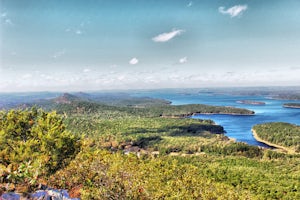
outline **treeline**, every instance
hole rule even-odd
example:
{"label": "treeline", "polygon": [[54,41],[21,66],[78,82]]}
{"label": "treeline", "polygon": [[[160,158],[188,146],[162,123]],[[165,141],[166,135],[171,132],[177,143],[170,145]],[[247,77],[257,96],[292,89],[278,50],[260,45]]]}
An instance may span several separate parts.
{"label": "treeline", "polygon": [[252,129],[257,133],[258,137],[268,142],[288,148],[293,150],[296,152],[300,152],[300,126],[299,126],[292,124],[281,122],[271,122],[273,123],[268,123],[256,125]]}

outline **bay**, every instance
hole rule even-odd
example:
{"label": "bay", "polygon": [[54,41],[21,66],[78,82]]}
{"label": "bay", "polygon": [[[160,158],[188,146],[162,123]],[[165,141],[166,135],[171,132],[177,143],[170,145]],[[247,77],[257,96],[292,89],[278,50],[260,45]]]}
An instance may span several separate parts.
{"label": "bay", "polygon": [[[255,115],[251,116],[239,115],[226,115],[214,114],[210,115],[204,114],[193,115],[192,118],[199,119],[211,119],[218,124],[223,126],[226,132],[226,136],[240,142],[244,142],[256,146],[268,147],[268,146],[257,141],[252,134],[251,129],[254,125],[269,122],[286,122],[299,125],[300,123],[300,109],[283,108],[282,104],[290,102],[300,103],[300,101],[282,100],[272,99],[268,96],[257,96],[237,95],[217,93],[207,92],[193,92],[182,90],[179,91],[175,90],[160,90],[158,91],[147,91],[141,92],[141,91],[134,93],[134,96],[147,96],[155,98],[160,98],[168,100],[172,102],[172,105],[197,104],[202,104],[220,106],[230,106],[249,109],[255,111]],[[236,102],[241,100],[260,101],[265,103],[265,105],[259,105],[243,104]]]}

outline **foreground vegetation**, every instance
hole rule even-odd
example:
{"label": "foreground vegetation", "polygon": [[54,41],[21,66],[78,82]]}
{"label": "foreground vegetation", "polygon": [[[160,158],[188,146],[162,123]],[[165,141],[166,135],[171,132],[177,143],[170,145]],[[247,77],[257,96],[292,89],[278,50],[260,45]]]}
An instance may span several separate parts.
{"label": "foreground vegetation", "polygon": [[67,103],[57,103],[53,105],[59,114],[36,109],[1,111],[0,148],[0,186],[4,187],[8,183],[15,185],[19,191],[21,186],[27,186],[25,191],[33,191],[40,182],[52,187],[69,189],[71,195],[85,199],[300,199],[300,156],[281,153],[233,141],[224,136],[223,127],[215,125],[213,121],[182,118],[196,112],[223,112],[228,109],[228,113],[232,112],[231,108],[196,105],[179,106],[157,105],[146,106],[139,101],[140,106],[136,107],[133,103],[128,106],[120,105],[116,106],[101,104],[95,102],[74,100]]}
{"label": "foreground vegetation", "polygon": [[261,124],[254,126],[253,129],[256,133],[258,137],[265,141],[278,146],[286,150],[286,151],[299,153],[300,151],[300,126],[299,126],[292,124],[281,122],[272,122],[274,123],[269,123]]}
{"label": "foreground vegetation", "polygon": [[34,108],[29,111],[13,110],[6,112],[0,112],[0,168],[1,182],[6,181],[14,183],[34,184],[39,176],[47,176],[68,164],[70,160],[74,158],[76,154],[80,151],[80,138],[67,131],[61,117],[54,112],[48,113]]}
{"label": "foreground vegetation", "polygon": [[92,199],[96,197],[102,199],[200,199],[299,199],[300,195],[299,188],[299,180],[300,176],[299,171],[299,158],[288,158],[272,159],[269,154],[272,151],[265,151],[263,157],[249,158],[241,156],[222,156],[210,154],[198,155],[192,155],[187,157],[177,156],[160,156],[156,158],[146,156],[138,158],[135,154],[127,155],[100,150],[89,151],[80,153],[74,161],[66,168],[59,171],[50,178],[52,184],[57,187],[73,188],[80,187],[83,199]]}

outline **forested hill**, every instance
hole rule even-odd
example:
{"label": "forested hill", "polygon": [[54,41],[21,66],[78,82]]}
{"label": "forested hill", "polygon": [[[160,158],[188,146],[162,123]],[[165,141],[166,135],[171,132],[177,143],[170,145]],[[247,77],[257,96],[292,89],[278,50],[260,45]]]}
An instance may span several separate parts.
{"label": "forested hill", "polygon": [[47,92],[34,92],[32,93],[0,93],[0,109],[7,109],[19,107],[24,106],[30,107],[30,105],[38,105],[49,108],[56,104],[67,104],[73,102],[85,101],[89,102],[93,102],[102,104],[114,106],[143,107],[157,105],[166,105],[172,103],[166,100],[146,97],[132,97],[129,93],[121,92],[97,92],[87,93],[81,92],[69,93]]}
{"label": "forested hill", "polygon": [[300,153],[300,126],[299,126],[292,124],[281,122],[271,122],[273,123],[268,123],[256,125],[253,128],[253,129],[258,137],[262,140],[272,144],[280,146],[287,150],[287,151]]}

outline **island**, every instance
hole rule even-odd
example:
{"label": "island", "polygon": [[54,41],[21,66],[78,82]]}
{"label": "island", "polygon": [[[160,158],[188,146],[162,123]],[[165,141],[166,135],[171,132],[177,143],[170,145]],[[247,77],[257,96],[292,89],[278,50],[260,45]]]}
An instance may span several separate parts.
{"label": "island", "polygon": [[282,105],[284,106],[282,107],[287,108],[293,108],[300,109],[300,103],[286,103]]}
{"label": "island", "polygon": [[259,101],[245,100],[239,100],[235,102],[238,103],[243,104],[256,105],[264,105],[267,103]]}

